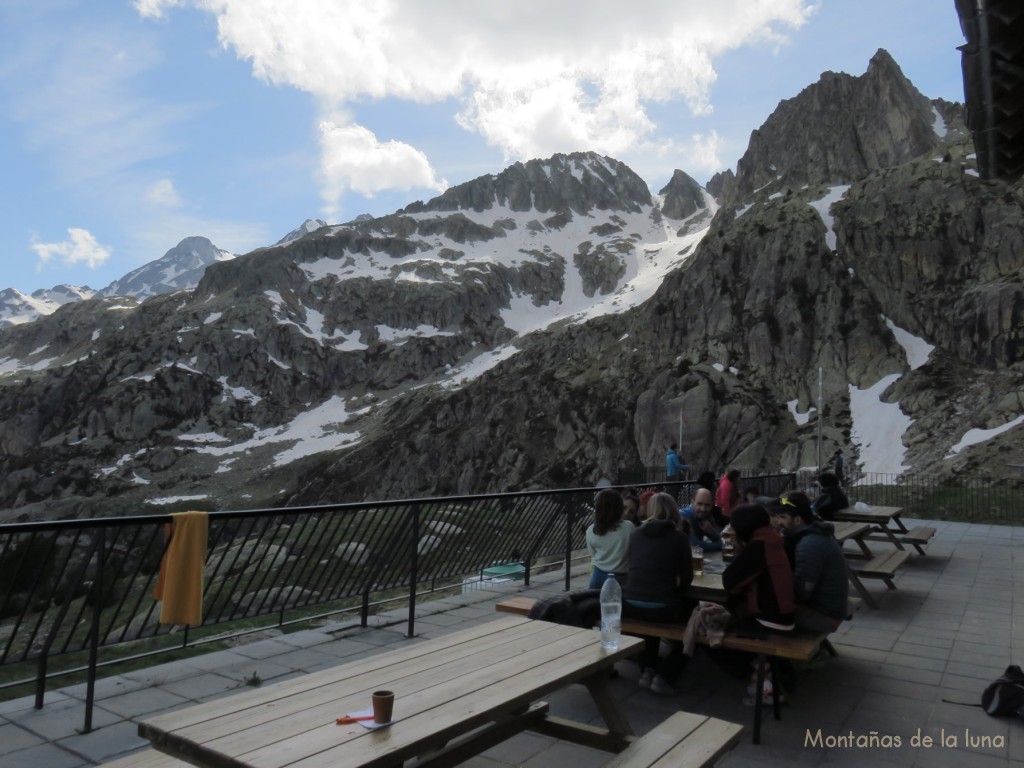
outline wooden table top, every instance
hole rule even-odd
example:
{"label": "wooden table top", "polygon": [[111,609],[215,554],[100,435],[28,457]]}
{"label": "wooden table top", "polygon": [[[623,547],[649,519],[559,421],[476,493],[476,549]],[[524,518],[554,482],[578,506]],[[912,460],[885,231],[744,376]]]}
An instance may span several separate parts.
{"label": "wooden table top", "polygon": [[868,533],[871,529],[871,524],[866,522],[846,521],[836,521],[834,524],[834,537],[840,543],[850,540],[854,540]]}
{"label": "wooden table top", "polygon": [[858,511],[853,507],[848,507],[835,513],[834,517],[836,521],[859,522],[866,522],[884,526],[887,526],[890,520],[899,518],[903,511],[903,507],[871,506],[869,510],[865,512]]}
{"label": "wooden table top", "polygon": [[[599,676],[617,660],[640,652],[644,641],[624,635],[617,651],[602,649],[597,632],[510,615],[457,633],[422,642],[411,641],[408,647],[144,720],[139,726],[140,735],[151,740],[157,748],[179,758],[209,768],[268,768],[329,766],[333,768],[390,765],[441,748],[448,740],[521,710],[554,690]],[[336,725],[335,719],[369,707],[372,691],[387,689],[395,691],[394,724],[371,731],[358,724]]]}

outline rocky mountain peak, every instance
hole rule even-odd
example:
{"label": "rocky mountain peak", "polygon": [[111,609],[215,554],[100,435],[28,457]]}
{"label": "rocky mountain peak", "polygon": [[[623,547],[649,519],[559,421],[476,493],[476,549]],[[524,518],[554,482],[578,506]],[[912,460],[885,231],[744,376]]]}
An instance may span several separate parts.
{"label": "rocky mountain peak", "polygon": [[739,161],[735,173],[718,174],[707,186],[719,199],[746,200],[757,190],[795,189],[807,184],[850,183],[873,171],[898,165],[935,148],[942,138],[936,130],[938,113],[934,105],[913,86],[887,51],[879,48],[863,75],[853,76],[843,73],[827,72],[795,97],[781,102],[762,127],[753,131],[747,151]]}
{"label": "rocky mountain peak", "polygon": [[146,264],[118,279],[99,292],[103,296],[133,296],[141,300],[160,294],[180,290],[190,290],[195,288],[207,267],[213,263],[234,259],[234,255],[214,245],[208,238],[193,235],[182,240],[159,259]]}
{"label": "rocky mountain peak", "polygon": [[327,222],[320,219],[307,219],[298,227],[292,230],[278,241],[274,245],[282,245],[300,239],[322,227],[327,226]]}
{"label": "rocky mountain peak", "polygon": [[671,218],[681,219],[689,217],[697,211],[706,207],[703,191],[698,182],[681,170],[676,169],[671,179],[659,192],[663,199],[662,206],[662,213]]}
{"label": "rocky mountain peak", "polygon": [[652,204],[650,193],[645,182],[622,162],[593,152],[580,152],[568,154],[556,154],[546,159],[515,163],[496,175],[490,174],[450,188],[441,195],[425,203],[419,202],[406,207],[401,213],[418,213],[428,211],[447,212],[459,210],[485,211],[497,205],[521,212],[534,210],[540,213],[574,212],[587,215],[592,209],[632,212],[638,212],[641,206]]}

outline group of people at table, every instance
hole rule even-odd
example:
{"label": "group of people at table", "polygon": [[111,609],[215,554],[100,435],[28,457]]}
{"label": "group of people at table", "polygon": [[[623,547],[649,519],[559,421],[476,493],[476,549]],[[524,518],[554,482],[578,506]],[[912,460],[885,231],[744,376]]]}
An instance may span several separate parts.
{"label": "group of people at table", "polygon": [[[670,493],[645,492],[641,497],[607,488],[596,494],[594,522],[587,529],[586,542],[594,564],[589,588],[598,590],[611,573],[622,585],[624,618],[687,625],[698,604],[686,594],[694,579],[692,550],[699,545],[705,552],[722,550],[723,539],[734,541],[734,551],[720,578],[728,596],[727,611],[730,628],[757,633],[788,633],[798,629],[831,632],[848,616],[848,570],[840,545],[835,541],[831,515],[849,505],[834,474],[824,472],[817,480],[822,493],[813,501],[804,491],[789,491],[776,498],[759,497],[754,489],[747,490],[741,504],[736,494],[717,504],[711,487],[698,487],[690,503],[682,508]],[[669,655],[659,655],[660,641],[650,637],[641,658],[640,685],[660,694],[671,695],[688,661],[680,643],[672,643]],[[721,479],[735,484],[739,475],[732,470]]]}

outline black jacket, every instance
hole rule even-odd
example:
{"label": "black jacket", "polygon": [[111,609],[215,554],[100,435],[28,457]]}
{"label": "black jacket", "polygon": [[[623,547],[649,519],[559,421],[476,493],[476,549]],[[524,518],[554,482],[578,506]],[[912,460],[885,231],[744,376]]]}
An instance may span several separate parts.
{"label": "black jacket", "polygon": [[630,553],[628,575],[623,591],[623,599],[665,604],[677,603],[682,599],[681,589],[689,585],[693,579],[690,542],[688,534],[678,529],[673,521],[659,520],[648,520],[635,531],[630,540]]}

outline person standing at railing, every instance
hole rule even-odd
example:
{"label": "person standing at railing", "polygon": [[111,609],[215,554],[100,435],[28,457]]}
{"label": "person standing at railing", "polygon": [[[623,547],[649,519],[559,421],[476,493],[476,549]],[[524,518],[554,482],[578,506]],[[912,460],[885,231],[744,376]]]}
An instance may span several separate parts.
{"label": "person standing at railing", "polygon": [[678,444],[674,443],[668,449],[666,455],[666,478],[668,482],[684,480],[686,471],[688,470],[689,466],[685,464],[678,454]]}
{"label": "person standing at railing", "polygon": [[588,589],[600,589],[610,573],[615,575],[621,586],[625,582],[628,567],[630,539],[636,528],[632,522],[623,519],[624,503],[622,496],[616,491],[607,488],[599,491],[595,499],[595,522],[586,530],[586,544],[592,559],[593,568]]}
{"label": "person standing at railing", "polygon": [[845,481],[844,474],[844,459],[841,449],[837,449],[829,463],[837,480],[839,485],[843,485]]}
{"label": "person standing at railing", "polygon": [[736,506],[739,501],[739,493],[737,485],[741,476],[739,469],[731,468],[723,475],[719,481],[715,497],[715,503],[721,510],[725,518],[729,518],[731,514],[731,510]]}

